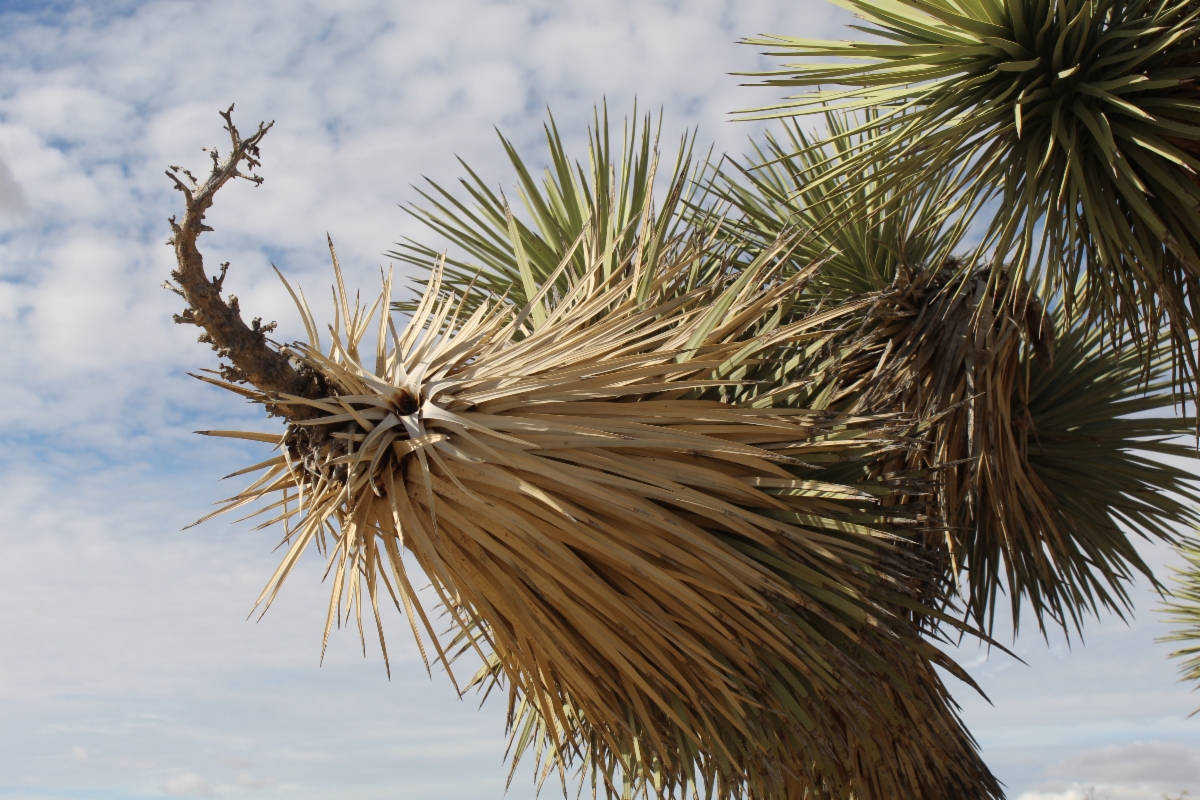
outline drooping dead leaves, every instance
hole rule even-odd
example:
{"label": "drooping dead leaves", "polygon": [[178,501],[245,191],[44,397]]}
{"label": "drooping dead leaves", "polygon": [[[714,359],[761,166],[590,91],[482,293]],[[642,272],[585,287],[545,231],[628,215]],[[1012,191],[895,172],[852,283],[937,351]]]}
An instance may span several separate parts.
{"label": "drooping dead leaves", "polygon": [[[733,276],[688,289],[688,267],[696,255],[684,247],[650,268],[632,259],[606,277],[599,262],[561,297],[538,296],[521,310],[499,299],[461,315],[462,298],[443,291],[437,274],[402,331],[389,316],[391,278],[372,308],[351,305],[336,263],[335,315],[326,349],[308,305],[294,292],[310,341],[288,347],[293,359],[328,391],[320,398],[255,395],[258,400],[308,406],[317,416],[288,424],[276,456],[247,470],[264,473],[216,514],[249,505],[285,529],[286,555],[258,601],[268,606],[312,543],[326,555],[331,591],[325,634],[341,619],[373,619],[386,657],[380,606],[390,601],[403,611],[419,644],[450,671],[456,653],[475,652],[484,663],[473,683],[507,686],[515,754],[535,750],[546,772],[575,770],[604,791],[680,795],[698,787],[722,797],[922,797],[999,795],[931,664],[962,673],[921,637],[911,620],[921,563],[899,541],[877,500],[891,491],[881,483],[822,481],[818,465],[829,460],[874,463],[903,449],[895,419],[836,415],[796,408],[748,407],[704,398],[737,367],[824,339],[866,299],[784,322],[769,313],[807,281],[812,269],[781,280],[776,248]],[[451,639],[440,638],[416,588],[426,578],[452,620]],[[361,348],[370,330],[377,332],[373,352]]]}

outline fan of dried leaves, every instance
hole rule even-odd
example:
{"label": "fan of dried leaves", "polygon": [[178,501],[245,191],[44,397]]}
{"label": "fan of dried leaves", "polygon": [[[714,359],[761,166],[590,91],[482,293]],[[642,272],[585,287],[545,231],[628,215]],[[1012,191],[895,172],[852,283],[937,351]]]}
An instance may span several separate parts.
{"label": "fan of dried leaves", "polygon": [[[372,308],[349,304],[339,273],[332,341],[324,351],[313,315],[298,299],[310,342],[289,347],[292,358],[317,377],[326,397],[271,396],[208,378],[258,401],[312,408],[316,416],[292,421],[283,435],[210,432],[278,443],[280,454],[247,470],[265,473],[217,514],[270,498],[257,512],[285,525],[286,555],[259,600],[268,606],[304,552],[313,542],[327,554],[333,583],[325,636],[341,617],[358,623],[367,604],[379,627],[381,594],[403,608],[418,640],[426,639],[449,670],[451,658],[424,610],[402,553],[409,550],[468,643],[486,663],[478,678],[506,680],[514,722],[533,710],[551,767],[588,766],[611,793],[621,775],[629,788],[662,792],[700,783],[724,797],[798,797],[855,791],[859,797],[943,796],[948,786],[997,788],[957,720],[932,661],[962,673],[920,637],[906,614],[916,563],[895,547],[895,535],[853,521],[887,488],[831,484],[812,477],[814,462],[842,452],[882,459],[898,449],[894,421],[781,408],[748,408],[691,398],[719,382],[713,373],[788,345],[830,336],[827,327],[861,307],[852,303],[748,336],[746,332],[810,277],[812,270],[776,281],[776,250],[734,281],[677,294],[695,254],[685,253],[650,278],[651,302],[635,299],[647,277],[633,264],[604,281],[595,267],[555,304],[540,296],[522,310],[497,301],[460,316],[461,297],[442,291],[436,273],[408,325],[398,332],[388,314],[390,281]],[[359,353],[371,327],[379,331],[373,352]]]}
{"label": "fan of dried leaves", "polygon": [[[190,306],[178,320],[193,323],[233,366],[206,380],[260,403],[287,421],[283,434],[207,431],[277,445],[277,455],[235,474],[263,474],[212,516],[248,506],[284,529],[285,556],[258,601],[267,608],[311,544],[326,556],[332,587],[325,631],[351,619],[363,635],[363,610],[368,604],[387,660],[380,606],[389,599],[405,614],[419,645],[450,672],[456,656],[474,652],[483,664],[469,685],[506,686],[515,757],[533,747],[546,775],[571,771],[607,795],[683,796],[690,789],[723,798],[999,797],[1001,793],[960,722],[934,664],[969,682],[965,674],[922,636],[921,623],[939,616],[915,598],[931,581],[929,561],[897,515],[920,507],[892,502],[921,488],[880,471],[911,446],[897,434],[910,423],[887,415],[851,415],[774,405],[771,391],[734,403],[711,399],[714,390],[733,396],[746,379],[847,342],[842,323],[861,314],[872,297],[793,317],[783,312],[816,271],[786,272],[788,243],[776,243],[751,263],[697,283],[694,265],[711,256],[712,236],[683,236],[662,248],[631,247],[615,267],[606,251],[582,271],[568,269],[586,229],[533,298],[519,308],[501,298],[466,306],[463,293],[445,291],[439,267],[402,331],[392,322],[390,275],[373,307],[350,302],[337,260],[334,320],[326,348],[308,304],[286,282],[307,329],[308,342],[272,349],[259,322],[244,326],[234,300],[221,300],[221,278],[208,280],[196,242],[216,190],[254,165],[265,126],[243,141],[229,117],[232,150],[203,184],[173,168],[188,211],[174,226],[178,290]],[[418,569],[452,622],[449,640],[439,636],[417,589]],[[370,330],[378,332],[373,351],[360,349]]]}

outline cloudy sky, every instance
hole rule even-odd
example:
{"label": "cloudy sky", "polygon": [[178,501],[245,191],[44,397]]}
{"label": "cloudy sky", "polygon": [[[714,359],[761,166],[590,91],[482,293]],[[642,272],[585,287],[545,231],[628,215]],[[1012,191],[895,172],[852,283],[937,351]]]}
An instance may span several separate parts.
{"label": "cloudy sky", "polygon": [[[466,1],[208,2],[0,3],[0,585],[0,796],[7,798],[500,798],[504,791],[502,707],[457,700],[443,675],[428,676],[395,624],[391,682],[374,650],[364,658],[354,634],[336,635],[323,667],[318,664],[324,593],[315,556],[260,623],[245,618],[273,563],[271,535],[222,521],[180,531],[231,490],[216,478],[256,459],[254,449],[193,436],[192,430],[263,424],[254,410],[187,378],[186,371],[213,365],[213,354],[170,319],[180,303],[158,286],[172,269],[166,218],[181,206],[162,171],[168,163],[203,168],[202,145],[225,144],[216,111],[236,101],[240,123],[277,122],[264,144],[263,187],[231,186],[219,199],[204,246],[210,263],[232,262],[228,287],[253,314],[280,320],[282,339],[297,338],[298,326],[268,268],[273,262],[317,296],[328,281],[324,236],[333,235],[351,281],[372,288],[387,250],[404,235],[427,237],[400,210],[423,175],[452,183],[460,155],[495,185],[511,184],[492,126],[498,126],[535,160],[547,105],[578,155],[595,102],[605,99],[618,117],[633,105],[664,110],[668,139],[698,124],[701,141],[738,153],[755,128],[725,120],[728,111],[771,99],[727,74],[764,64],[736,38],[766,31],[836,37],[844,15],[817,0],[470,2]],[[1028,665],[970,647],[959,653],[993,701],[990,705],[959,686],[965,717],[1013,799],[1051,800],[1152,800],[1187,789],[1200,795],[1200,719],[1184,719],[1200,700],[1176,682],[1151,594],[1139,586],[1136,622],[1091,624],[1084,645],[1024,634],[1015,648]],[[530,775],[518,773],[508,797],[532,798]],[[1147,558],[1165,566],[1172,554],[1148,547]]]}

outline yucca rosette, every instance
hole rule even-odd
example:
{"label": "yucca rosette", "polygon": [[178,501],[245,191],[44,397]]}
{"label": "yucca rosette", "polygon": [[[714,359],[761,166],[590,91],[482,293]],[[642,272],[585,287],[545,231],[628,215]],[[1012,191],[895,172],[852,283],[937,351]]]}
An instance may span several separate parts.
{"label": "yucca rosette", "polygon": [[[927,175],[953,171],[965,204],[981,208],[983,240],[971,265],[989,260],[995,285],[1008,264],[1027,276],[1042,298],[1062,295],[1084,307],[1114,340],[1127,336],[1149,370],[1160,348],[1175,358],[1175,381],[1195,398],[1199,366],[1194,337],[1200,322],[1200,182],[1200,107],[1198,103],[1200,11],[1192,1],[1109,0],[849,0],[838,2],[861,19],[851,27],[868,38],[856,42],[771,35],[746,41],[788,62],[756,75],[767,85],[797,92],[781,102],[744,113],[759,117],[862,111],[855,132],[868,134],[826,169],[821,181],[836,184],[875,164],[887,164],[871,191],[921,198]],[[850,194],[864,186],[851,179],[840,193],[848,218],[868,210]]]}
{"label": "yucca rosette", "polygon": [[[521,310],[497,300],[460,316],[462,297],[443,291],[436,273],[407,325],[398,330],[388,313],[390,282],[372,309],[349,304],[338,273],[338,305],[328,350],[305,303],[299,304],[310,339],[286,350],[326,391],[325,397],[272,396],[269,403],[313,409],[315,416],[290,421],[275,457],[253,467],[265,474],[216,513],[266,500],[258,512],[285,526],[286,555],[258,601],[268,606],[312,543],[327,553],[332,586],[325,637],[343,612],[360,626],[368,604],[382,645],[381,595],[403,609],[418,641],[427,641],[448,670],[454,656],[432,626],[403,555],[410,552],[468,646],[485,661],[477,680],[506,682],[518,721],[531,712],[552,761],[560,767],[593,762],[611,789],[617,776],[683,788],[706,781],[726,796],[767,797],[831,786],[878,798],[897,791],[934,798],[946,785],[973,786],[981,767],[931,663],[955,667],[922,638],[909,620],[911,573],[921,570],[876,504],[893,491],[881,483],[852,485],[821,480],[818,465],[831,459],[872,461],[898,449],[894,420],[698,399],[733,369],[781,348],[831,337],[830,327],[860,307],[850,303],[769,328],[760,321],[811,277],[812,269],[779,280],[779,248],[732,280],[681,292],[694,254],[682,251],[669,267],[649,277],[630,265],[605,281],[594,268],[554,304],[539,296]],[[370,328],[378,330],[373,352],[361,352]],[[950,746],[958,749],[954,759],[929,758]],[[637,302],[638,286],[648,286],[651,300]]]}

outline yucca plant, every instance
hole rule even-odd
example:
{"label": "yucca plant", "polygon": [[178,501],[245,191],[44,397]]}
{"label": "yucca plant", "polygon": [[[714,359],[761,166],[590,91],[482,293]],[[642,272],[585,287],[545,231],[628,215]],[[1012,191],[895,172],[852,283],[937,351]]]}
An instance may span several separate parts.
{"label": "yucca plant", "polygon": [[[697,785],[719,797],[996,797],[1001,792],[963,729],[934,665],[970,678],[924,638],[915,621],[938,615],[914,597],[928,565],[903,532],[916,517],[881,508],[880,499],[923,489],[902,476],[877,476],[873,466],[904,447],[898,419],[706,399],[713,390],[742,385],[732,374],[802,348],[823,353],[867,299],[788,317],[786,299],[802,292],[814,268],[785,275],[787,238],[743,266],[697,282],[694,268],[714,239],[682,235],[651,249],[658,226],[642,225],[634,246],[610,260],[607,246],[579,270],[573,256],[600,222],[590,220],[524,304],[448,291],[438,265],[406,324],[393,324],[389,278],[373,307],[350,304],[335,256],[336,306],[327,349],[302,295],[295,295],[309,341],[273,348],[258,321],[247,327],[205,273],[196,242],[216,190],[256,162],[265,127],[244,141],[225,112],[233,149],[204,182],[172,173],[188,204],[174,231],[177,289],[190,306],[179,320],[199,325],[233,367],[209,381],[262,404],[287,423],[277,433],[207,432],[275,444],[278,454],[239,473],[264,473],[216,513],[269,501],[255,511],[284,528],[286,555],[259,601],[269,605],[305,550],[314,544],[326,554],[333,583],[326,626],[353,619],[362,635],[363,606],[370,605],[382,647],[379,598],[391,598],[449,672],[452,660],[413,587],[403,552],[410,552],[460,633],[456,641],[484,659],[479,681],[502,680],[510,693],[510,721],[543,744],[552,768],[588,768],[607,793],[680,794]],[[832,460],[850,480],[830,481],[819,467]],[[368,330],[378,331],[374,347],[362,352]]]}
{"label": "yucca plant", "polygon": [[1186,0],[1169,2],[1094,0],[844,0],[866,23],[853,27],[873,39],[843,42],[772,36],[746,41],[790,62],[760,75],[766,85],[803,90],[780,103],[746,112],[751,116],[794,116],[836,109],[874,109],[858,129],[871,132],[821,178],[828,183],[883,162],[890,165],[874,191],[908,193],[930,172],[961,167],[961,191],[994,210],[980,254],[991,251],[994,290],[1007,264],[1028,277],[1037,295],[1081,302],[1117,343],[1128,340],[1141,349],[1147,364],[1161,342],[1170,347],[1180,382],[1194,391],[1197,369],[1193,338],[1198,319],[1197,277],[1200,273],[1200,186],[1195,177],[1200,161],[1200,110],[1196,89],[1200,9]]}
{"label": "yucca plant", "polygon": [[[1168,440],[1189,430],[1172,407],[1170,362],[1160,353],[1140,372],[1135,347],[1107,351],[1098,333],[1084,337],[1085,317],[1069,315],[1061,297],[1050,308],[1026,288],[1009,289],[1013,270],[973,269],[954,258],[979,207],[955,193],[956,170],[930,171],[906,194],[895,186],[880,192],[895,165],[883,151],[869,149],[881,130],[856,128],[852,114],[826,113],[828,139],[812,139],[794,123],[716,180],[711,191],[731,203],[741,216],[725,226],[736,246],[750,253],[790,229],[807,253],[826,256],[811,302],[881,292],[862,328],[877,332],[871,346],[859,346],[852,361],[838,347],[820,371],[829,377],[794,390],[790,403],[856,412],[905,411],[921,420],[911,435],[924,446],[901,455],[896,470],[934,472],[944,530],[928,529],[928,545],[942,542],[944,580],[963,586],[966,612],[981,628],[992,629],[999,595],[1006,592],[1014,626],[1026,599],[1043,634],[1047,620],[1067,629],[1080,627],[1084,616],[1106,610],[1122,615],[1129,603],[1126,587],[1135,572],[1156,580],[1131,544],[1129,534],[1172,541],[1171,525],[1196,519],[1189,503],[1197,497],[1187,475],[1144,455],[1195,456],[1195,452]],[[1049,457],[1065,443],[1088,450],[1067,458]],[[835,226],[828,220],[848,203],[858,212]],[[862,152],[872,152],[882,160],[866,162]]]}

